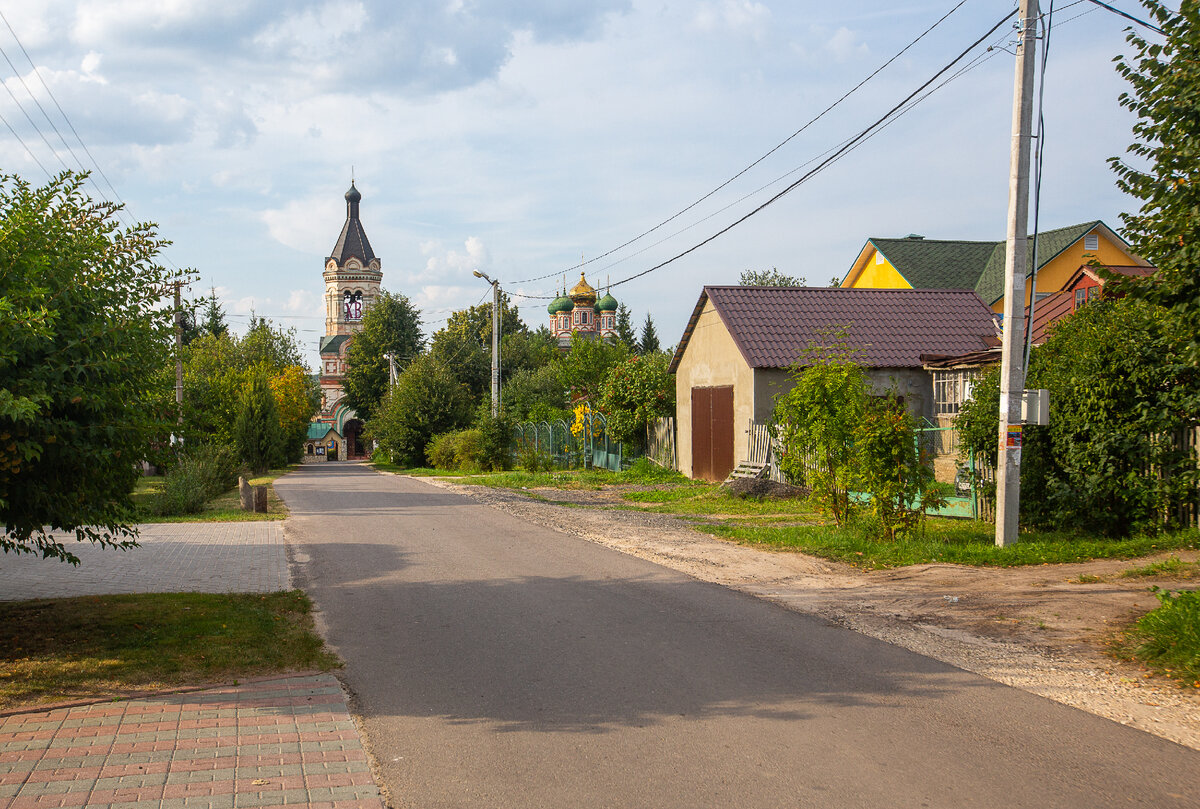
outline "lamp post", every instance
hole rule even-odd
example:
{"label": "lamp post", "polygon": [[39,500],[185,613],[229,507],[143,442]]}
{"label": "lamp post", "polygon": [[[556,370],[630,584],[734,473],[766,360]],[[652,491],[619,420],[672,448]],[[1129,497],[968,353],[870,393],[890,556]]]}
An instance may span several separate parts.
{"label": "lamp post", "polygon": [[491,395],[492,399],[491,414],[493,419],[498,418],[500,407],[500,289],[497,280],[493,280],[486,274],[478,270],[474,270],[473,275],[486,281],[493,287],[492,325]]}

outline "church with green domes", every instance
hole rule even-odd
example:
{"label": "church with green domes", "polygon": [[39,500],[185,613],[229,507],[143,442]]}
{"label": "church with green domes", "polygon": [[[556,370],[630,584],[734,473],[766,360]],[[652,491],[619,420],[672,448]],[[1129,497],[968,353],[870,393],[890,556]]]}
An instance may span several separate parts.
{"label": "church with green domes", "polygon": [[597,292],[586,280],[582,271],[578,284],[552,301],[547,308],[550,321],[550,328],[556,339],[560,350],[569,350],[573,333],[586,339],[616,340],[616,324],[617,300],[607,293],[597,301]]}

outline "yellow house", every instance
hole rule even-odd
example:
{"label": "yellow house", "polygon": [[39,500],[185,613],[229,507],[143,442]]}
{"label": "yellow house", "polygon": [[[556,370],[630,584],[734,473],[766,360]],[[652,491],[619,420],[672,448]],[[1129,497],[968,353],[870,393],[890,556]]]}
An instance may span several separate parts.
{"label": "yellow house", "polygon": [[[974,289],[995,312],[1003,312],[1004,290],[1005,242],[931,240],[915,234],[902,238],[870,238],[841,282],[842,288],[897,289]],[[1060,292],[1080,268],[1096,261],[1109,266],[1150,266],[1146,261],[1131,252],[1128,244],[1101,220],[1039,233],[1038,241],[1037,291],[1039,295]],[[1032,287],[1027,279],[1026,307]],[[1029,248],[1032,267],[1032,242],[1030,238]]]}

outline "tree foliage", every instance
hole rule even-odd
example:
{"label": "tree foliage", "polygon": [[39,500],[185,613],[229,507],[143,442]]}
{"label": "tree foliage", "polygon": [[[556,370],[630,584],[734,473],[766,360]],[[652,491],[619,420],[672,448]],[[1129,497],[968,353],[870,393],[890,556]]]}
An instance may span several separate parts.
{"label": "tree foliage", "polygon": [[265,367],[252,374],[239,396],[239,410],[233,425],[233,436],[240,460],[255,473],[262,474],[270,468],[284,464],[286,441],[277,406],[268,381]]}
{"label": "tree foliage", "polygon": [[130,495],[137,478],[135,466],[156,442],[165,442],[176,416],[168,391],[159,386],[159,371],[170,364],[173,336],[172,310],[160,304],[177,276],[154,263],[163,244],[149,224],[123,228],[116,221],[117,206],[89,201],[81,189],[85,176],[66,172],[39,188],[11,175],[0,175],[0,514],[6,527],[0,546],[6,552],[32,552],[78,564],[78,559],[52,534],[57,530],[107,546],[128,546],[137,533]]}
{"label": "tree foliage", "polygon": [[1176,327],[1188,336],[1187,350],[1193,363],[1200,362],[1200,5],[1194,0],[1183,0],[1176,12],[1158,0],[1142,0],[1152,19],[1162,28],[1166,36],[1153,35],[1153,43],[1131,28],[1127,38],[1137,53],[1131,58],[1117,57],[1117,70],[1131,85],[1130,91],[1121,95],[1120,103],[1138,117],[1133,129],[1136,140],[1127,150],[1135,159],[1132,164],[1114,156],[1109,163],[1117,174],[1117,186],[1143,203],[1136,214],[1123,214],[1124,235],[1135,251],[1158,268],[1150,278],[1132,279],[1112,278],[1112,287],[1168,308],[1179,323]]}
{"label": "tree foliage", "polygon": [[398,373],[424,349],[424,339],[420,327],[420,313],[403,294],[383,291],[364,315],[360,331],[356,333],[347,350],[347,368],[343,383],[346,403],[365,421],[369,419],[386,391],[389,378],[388,353],[394,354]]}
{"label": "tree foliage", "polygon": [[381,402],[373,418],[367,425],[367,432],[380,442],[382,448],[392,454],[396,461],[411,466],[420,466],[426,464],[426,445],[436,435],[460,428],[468,422],[472,409],[472,400],[469,392],[448,367],[428,353],[414,359],[399,377],[396,384]]}
{"label": "tree foliage", "polygon": [[616,325],[615,329],[618,340],[627,347],[630,352],[635,352],[639,349],[636,331],[632,324],[632,313],[624,303],[619,303],[616,314]]}
{"label": "tree foliage", "polygon": [[648,355],[631,357],[613,366],[600,385],[597,406],[606,416],[609,430],[616,440],[624,442],[636,441],[639,445],[646,435],[647,424],[657,418],[674,414],[676,399],[675,378],[668,371],[670,359],[665,353],[658,352]]}
{"label": "tree foliage", "polygon": [[777,399],[773,418],[780,428],[783,450],[780,466],[790,481],[809,485],[815,499],[830,513],[839,526],[847,520],[850,509],[849,492],[858,474],[853,446],[855,429],[863,416],[866,398],[866,380],[862,369],[844,340],[832,340],[829,348],[810,346],[805,364],[792,368],[793,387]]}
{"label": "tree foliage", "polygon": [[895,539],[903,535],[911,535],[920,525],[927,507],[934,505],[933,482],[932,468],[921,459],[916,439],[915,420],[896,396],[891,394],[883,396],[869,396],[865,401],[861,419],[854,428],[853,445],[858,473],[858,481],[863,490],[872,494],[869,507],[878,524],[879,532],[887,539]]}
{"label": "tree foliage", "polygon": [[650,314],[648,312],[643,326],[638,345],[638,351],[642,354],[650,354],[661,350],[661,346],[660,341]]}
{"label": "tree foliage", "polygon": [[[232,444],[234,423],[240,412],[240,393],[255,375],[262,375],[269,380],[286,377],[289,382],[277,381],[271,386],[278,389],[279,405],[290,414],[288,424],[296,426],[301,411],[308,409],[305,424],[319,406],[320,396],[317,383],[302,365],[299,344],[294,331],[274,327],[269,320],[255,317],[245,337],[226,332],[218,336],[204,334],[187,346],[183,354],[184,376],[183,419],[182,432],[187,445],[208,442]],[[287,447],[285,455],[294,458],[302,447],[304,432],[285,428]],[[173,370],[163,368],[163,386],[173,386]]]}
{"label": "tree foliage", "polygon": [[738,285],[747,286],[765,286],[804,287],[807,282],[805,278],[792,276],[781,273],[778,269],[774,267],[770,270],[745,270],[741,272]]}
{"label": "tree foliage", "polygon": [[[1198,473],[1176,433],[1196,421],[1196,403],[1200,398],[1200,369],[1186,357],[1189,335],[1179,333],[1170,310],[1131,298],[1095,301],[1055,325],[1047,342],[1032,353],[1028,386],[1050,390],[1051,422],[1048,427],[1026,427],[1022,450],[1022,490],[1033,494],[1021,497],[1022,519],[1039,526],[1120,536],[1170,525],[1180,505],[1194,499]],[[983,376],[973,387],[973,401],[964,408],[957,421],[964,446],[996,460],[998,420],[998,373]]]}
{"label": "tree foliage", "polygon": [[589,398],[598,394],[601,386],[610,369],[628,357],[628,350],[623,343],[588,339],[576,333],[572,337],[570,350],[559,356],[556,366],[560,385],[563,390],[570,391],[573,398]]}

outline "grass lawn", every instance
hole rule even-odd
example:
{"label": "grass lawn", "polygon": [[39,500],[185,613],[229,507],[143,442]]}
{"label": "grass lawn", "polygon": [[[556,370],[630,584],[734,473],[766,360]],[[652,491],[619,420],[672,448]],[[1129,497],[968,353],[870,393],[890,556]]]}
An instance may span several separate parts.
{"label": "grass lawn", "polygon": [[0,603],[0,710],[55,701],[115,697],[134,691],[231,681],[238,678],[314,669],[328,670],[341,665],[313,629],[310,600],[300,591],[266,594],[133,594]]}
{"label": "grass lawn", "polygon": [[1003,567],[1080,562],[1096,559],[1131,559],[1167,550],[1200,548],[1200,532],[1194,530],[1121,539],[1112,539],[1051,532],[1024,531],[1016,544],[1000,548],[994,545],[994,527],[990,524],[970,521],[929,518],[924,536],[901,539],[893,542],[873,539],[862,528],[825,525],[797,526],[736,526],[714,525],[700,526],[699,530],[740,543],[784,550],[795,550],[867,569],[889,568],[915,564],[940,563]]}
{"label": "grass lawn", "polygon": [[274,492],[273,481],[298,467],[289,467],[269,470],[268,474],[248,479],[253,486],[267,484],[268,510],[265,514],[241,510],[239,493],[237,487],[209,501],[200,513],[179,515],[158,515],[153,512],[153,503],[162,486],[162,476],[145,476],[139,479],[133,495],[134,502],[144,515],[143,521],[164,523],[181,522],[215,522],[281,520],[288,516],[287,508]]}

